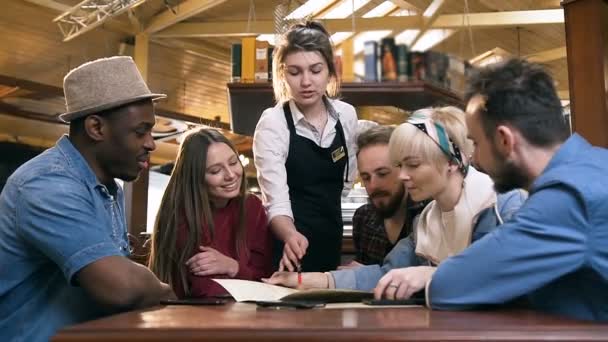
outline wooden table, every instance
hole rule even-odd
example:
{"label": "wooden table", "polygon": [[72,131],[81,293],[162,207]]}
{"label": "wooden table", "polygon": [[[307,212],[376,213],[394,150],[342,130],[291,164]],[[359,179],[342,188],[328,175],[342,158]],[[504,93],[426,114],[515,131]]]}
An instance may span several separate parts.
{"label": "wooden table", "polygon": [[430,311],[422,307],[398,308],[283,310],[257,309],[253,304],[231,303],[223,306],[160,306],[151,309],[120,314],[67,328],[59,332],[53,341],[278,341],[349,341],[517,341],[542,340],[567,341],[608,341],[608,325],[571,320],[528,311],[514,310],[471,312],[450,312]]}

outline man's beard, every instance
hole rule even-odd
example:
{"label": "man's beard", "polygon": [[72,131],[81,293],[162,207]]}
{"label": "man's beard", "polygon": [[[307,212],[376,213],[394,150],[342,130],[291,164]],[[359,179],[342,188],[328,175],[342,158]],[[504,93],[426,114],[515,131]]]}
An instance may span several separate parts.
{"label": "man's beard", "polygon": [[405,188],[402,184],[397,192],[395,193],[389,198],[388,203],[378,206],[374,203],[373,199],[378,196],[385,196],[390,194],[385,191],[378,191],[370,195],[370,201],[372,205],[383,219],[392,217],[397,211],[401,206],[403,200],[404,202]]}
{"label": "man's beard", "polygon": [[517,188],[524,188],[528,183],[528,178],[522,170],[522,169],[517,167],[511,160],[506,160],[501,162],[493,178],[495,190],[499,193],[504,193]]}

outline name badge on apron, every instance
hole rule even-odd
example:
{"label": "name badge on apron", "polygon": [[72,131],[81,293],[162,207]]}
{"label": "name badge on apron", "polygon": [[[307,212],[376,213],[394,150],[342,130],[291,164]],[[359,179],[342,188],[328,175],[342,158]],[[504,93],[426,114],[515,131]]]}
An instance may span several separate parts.
{"label": "name badge on apron", "polygon": [[345,155],[344,148],[345,147],[341,146],[340,147],[331,152],[332,159],[334,163],[338,161],[344,157]]}

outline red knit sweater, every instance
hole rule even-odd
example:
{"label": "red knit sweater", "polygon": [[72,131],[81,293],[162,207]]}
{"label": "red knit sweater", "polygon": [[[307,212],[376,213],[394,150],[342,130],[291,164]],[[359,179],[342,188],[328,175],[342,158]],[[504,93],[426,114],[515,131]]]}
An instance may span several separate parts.
{"label": "red knit sweater", "polygon": [[[266,212],[260,200],[254,195],[248,195],[245,205],[246,229],[246,241],[248,253],[241,252],[239,259],[236,252],[235,245],[239,211],[238,201],[232,199],[226,207],[213,210],[214,222],[214,239],[209,243],[203,243],[210,240],[206,230],[202,226],[200,232],[203,245],[213,248],[223,254],[236,260],[239,264],[239,270],[234,279],[259,280],[272,274],[272,242]],[[227,275],[196,276],[189,273],[186,265],[181,265],[189,274],[188,279],[191,290],[191,297],[199,297],[223,295],[227,293],[223,287],[211,280],[213,278],[227,278]],[[186,222],[178,227],[176,243],[178,250],[184,247],[187,236]],[[172,286],[179,299],[185,297],[179,276],[175,276],[176,280]],[[199,252],[198,249],[193,252],[192,256]]]}

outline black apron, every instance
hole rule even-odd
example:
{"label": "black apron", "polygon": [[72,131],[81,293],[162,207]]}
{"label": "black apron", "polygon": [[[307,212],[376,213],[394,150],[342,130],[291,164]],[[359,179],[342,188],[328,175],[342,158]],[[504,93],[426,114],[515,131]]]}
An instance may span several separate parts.
{"label": "black apron", "polygon": [[[295,225],[298,231],[308,239],[309,244],[306,254],[301,262],[303,272],[324,272],[336,269],[340,262],[343,227],[341,211],[341,194],[344,182],[344,171],[348,161],[348,152],[343,129],[339,119],[335,125],[336,133],[335,137],[329,148],[322,148],[309,139],[297,135],[291,111],[288,102],[283,106],[285,116],[290,133],[290,140],[288,156],[285,164],[291,204]],[[275,248],[275,255],[279,261],[283,251],[283,245],[280,241]]]}

